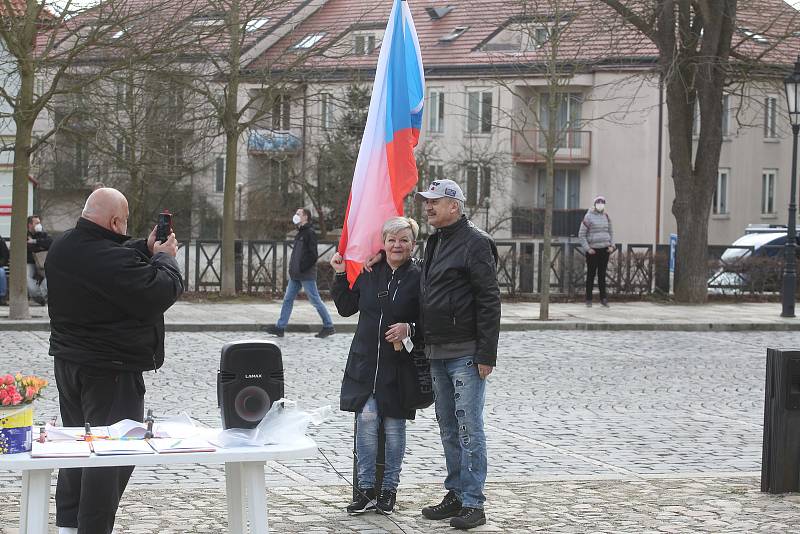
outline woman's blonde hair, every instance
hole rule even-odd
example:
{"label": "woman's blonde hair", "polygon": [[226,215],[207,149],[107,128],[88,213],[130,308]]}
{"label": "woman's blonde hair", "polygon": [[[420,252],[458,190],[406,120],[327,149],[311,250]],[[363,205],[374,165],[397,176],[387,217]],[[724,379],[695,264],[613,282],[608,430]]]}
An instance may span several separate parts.
{"label": "woman's blonde hair", "polygon": [[412,233],[412,238],[415,242],[418,235],[419,229],[418,223],[413,219],[405,217],[392,217],[385,222],[382,228],[382,241],[386,240],[387,235],[392,234],[396,234],[401,231],[406,229],[410,229]]}

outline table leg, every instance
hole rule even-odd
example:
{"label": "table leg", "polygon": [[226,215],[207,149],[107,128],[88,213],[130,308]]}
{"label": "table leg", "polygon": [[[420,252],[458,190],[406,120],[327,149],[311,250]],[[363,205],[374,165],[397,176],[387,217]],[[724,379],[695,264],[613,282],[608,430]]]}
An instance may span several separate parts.
{"label": "table leg", "polygon": [[242,477],[242,463],[225,463],[226,488],[228,521],[228,530],[229,534],[241,534],[245,532],[246,523],[246,519],[244,507],[244,489]]}
{"label": "table leg", "polygon": [[248,517],[252,534],[269,534],[268,522],[266,492],[264,470],[265,462],[244,462],[241,464],[242,468],[242,476],[246,492],[246,496],[248,508]]}
{"label": "table leg", "polygon": [[20,508],[20,534],[47,534],[49,518],[49,505],[50,483],[52,470],[48,469],[23,470],[23,484]]}

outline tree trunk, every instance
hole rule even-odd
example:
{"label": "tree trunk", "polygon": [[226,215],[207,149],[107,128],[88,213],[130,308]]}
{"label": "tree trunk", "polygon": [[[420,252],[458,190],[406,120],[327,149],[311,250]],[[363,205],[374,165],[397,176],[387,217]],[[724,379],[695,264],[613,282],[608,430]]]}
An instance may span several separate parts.
{"label": "tree trunk", "polygon": [[550,286],[550,279],[552,251],[552,227],[554,192],[554,170],[553,157],[548,156],[547,160],[546,169],[545,204],[545,214],[543,224],[542,261],[539,278],[541,287],[539,317],[540,320],[549,320]]}
{"label": "tree trunk", "polygon": [[30,55],[18,61],[20,85],[14,116],[16,130],[15,141],[12,198],[10,278],[9,291],[9,319],[30,319],[27,286],[27,233],[28,195],[32,133],[35,116],[33,108],[34,66]]}
{"label": "tree trunk", "polygon": [[222,248],[221,296],[229,297],[235,295],[235,251],[234,247],[235,241],[235,199],[237,168],[238,133],[226,132],[226,162],[223,207]]}
{"label": "tree trunk", "polygon": [[229,63],[230,71],[227,82],[227,91],[224,116],[222,121],[226,136],[226,165],[223,204],[223,210],[221,284],[221,296],[228,297],[236,295],[235,280],[235,202],[237,175],[238,142],[240,131],[238,107],[238,94],[241,53],[240,46],[239,0],[233,0],[228,16],[228,29],[230,41]]}

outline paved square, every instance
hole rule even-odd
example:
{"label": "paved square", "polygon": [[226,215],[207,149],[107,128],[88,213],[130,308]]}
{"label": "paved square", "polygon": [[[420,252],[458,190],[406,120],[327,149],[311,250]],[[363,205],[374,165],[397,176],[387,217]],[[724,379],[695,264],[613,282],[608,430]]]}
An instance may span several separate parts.
{"label": "paved square", "polygon": [[[515,532],[800,532],[800,497],[763,495],[758,490],[761,457],[765,347],[791,347],[797,334],[773,332],[711,333],[669,332],[593,332],[542,331],[502,333],[498,368],[489,378],[486,419],[490,460],[487,509],[490,523],[480,531]],[[352,415],[336,411],[333,419],[309,430],[333,468],[321,456],[300,461],[267,464],[271,525],[275,532],[449,532],[448,525],[422,520],[418,508],[441,497],[444,466],[433,410],[426,409],[409,428],[408,447],[398,500],[401,511],[393,517],[400,527],[377,515],[349,517],[341,510],[348,500],[352,462]],[[187,466],[176,468],[137,468],[117,519],[122,532],[222,532],[225,528],[224,476],[219,467]],[[183,411],[210,425],[219,425],[215,380],[221,345],[231,340],[263,338],[263,334],[230,332],[168,333],[166,365],[157,373],[148,373],[146,404],[161,416]],[[308,334],[290,334],[276,341],[284,352],[286,395],[308,409],[328,404],[338,407],[338,390],[351,334],[338,334],[322,341]],[[46,332],[4,332],[0,369],[41,373],[53,379]],[[0,532],[12,534],[18,521],[18,475],[2,472],[0,482]],[[41,419],[57,412],[55,386],[35,408]]]}

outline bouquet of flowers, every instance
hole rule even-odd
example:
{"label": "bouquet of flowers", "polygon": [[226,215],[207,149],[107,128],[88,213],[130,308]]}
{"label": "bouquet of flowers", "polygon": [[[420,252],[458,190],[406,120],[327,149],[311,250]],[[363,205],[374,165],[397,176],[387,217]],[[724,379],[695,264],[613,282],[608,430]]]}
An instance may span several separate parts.
{"label": "bouquet of flowers", "polygon": [[11,406],[18,406],[24,404],[29,404],[41,396],[41,390],[48,385],[48,381],[32,375],[28,376],[23,376],[20,372],[15,375],[8,374],[4,375],[0,375],[0,406],[6,407]]}

